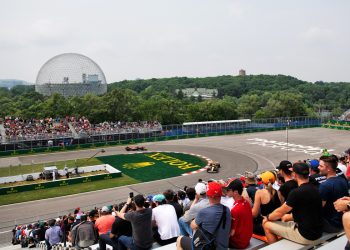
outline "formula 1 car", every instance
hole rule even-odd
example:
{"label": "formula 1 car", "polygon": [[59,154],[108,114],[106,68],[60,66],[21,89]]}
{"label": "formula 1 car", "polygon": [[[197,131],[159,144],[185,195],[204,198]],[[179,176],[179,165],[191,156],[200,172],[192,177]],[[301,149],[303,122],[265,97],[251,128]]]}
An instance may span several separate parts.
{"label": "formula 1 car", "polygon": [[124,150],[129,151],[146,151],[147,149],[143,146],[128,146],[124,148],[126,149]]}
{"label": "formula 1 car", "polygon": [[207,169],[207,173],[217,173],[219,172],[219,168],[221,167],[219,162],[211,162],[208,167]]}

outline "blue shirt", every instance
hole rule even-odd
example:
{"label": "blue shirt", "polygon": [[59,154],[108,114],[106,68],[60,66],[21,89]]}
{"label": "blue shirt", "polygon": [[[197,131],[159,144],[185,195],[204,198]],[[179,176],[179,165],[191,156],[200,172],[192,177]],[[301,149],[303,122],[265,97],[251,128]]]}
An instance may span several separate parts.
{"label": "blue shirt", "polygon": [[344,178],[340,176],[335,176],[337,177],[332,177],[321,183],[319,187],[319,190],[322,200],[327,202],[323,208],[323,218],[327,220],[331,225],[338,228],[342,228],[342,213],[335,210],[333,203],[338,199],[349,195],[348,190],[348,183]]}
{"label": "blue shirt", "polygon": [[51,246],[56,244],[60,243],[60,238],[62,235],[61,230],[59,226],[52,226],[54,227],[50,227],[45,233],[45,239],[48,240]]}
{"label": "blue shirt", "polygon": [[[214,233],[215,230],[221,218],[223,210],[223,205],[219,204],[211,205],[207,207],[200,210],[195,220],[196,225],[200,225],[210,233]],[[225,228],[223,229],[221,224],[216,233],[216,240],[217,244],[216,249],[227,249],[229,245],[229,235],[231,227],[231,216],[230,211],[225,205],[224,207],[226,210],[226,219]]]}

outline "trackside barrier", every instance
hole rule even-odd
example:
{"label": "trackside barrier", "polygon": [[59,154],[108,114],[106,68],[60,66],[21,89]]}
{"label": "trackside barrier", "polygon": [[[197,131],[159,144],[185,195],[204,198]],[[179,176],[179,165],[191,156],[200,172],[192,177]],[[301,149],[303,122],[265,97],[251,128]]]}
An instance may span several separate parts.
{"label": "trackside barrier", "polygon": [[0,188],[0,195],[3,195],[16,193],[35,190],[39,190],[56,187],[61,187],[68,186],[76,184],[85,183],[91,182],[99,180],[106,180],[119,177],[121,176],[121,172],[117,172],[119,173],[114,173],[102,174],[91,176],[83,177],[79,177],[67,179],[53,181],[41,183],[23,185],[19,186],[6,187]]}
{"label": "trackside barrier", "polygon": [[327,123],[322,124],[322,127],[327,128],[343,130],[350,130],[350,122],[342,121],[329,120],[328,122],[327,120]]}

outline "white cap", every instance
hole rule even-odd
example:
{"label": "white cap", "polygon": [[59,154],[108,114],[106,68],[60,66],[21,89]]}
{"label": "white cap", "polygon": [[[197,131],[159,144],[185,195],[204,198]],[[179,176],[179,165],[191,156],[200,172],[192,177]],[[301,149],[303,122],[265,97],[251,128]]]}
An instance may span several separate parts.
{"label": "white cap", "polygon": [[196,184],[195,188],[196,194],[202,195],[206,193],[206,185],[203,183],[200,182]]}

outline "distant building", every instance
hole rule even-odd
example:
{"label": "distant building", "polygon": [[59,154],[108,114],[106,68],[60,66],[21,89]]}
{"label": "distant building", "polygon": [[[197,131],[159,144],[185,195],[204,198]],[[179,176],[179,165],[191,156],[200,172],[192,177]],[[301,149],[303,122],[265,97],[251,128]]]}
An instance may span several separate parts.
{"label": "distant building", "polygon": [[[203,100],[211,99],[215,98],[218,94],[218,90],[216,89],[197,88],[184,88],[186,89],[181,89],[185,97],[193,97],[197,98],[200,96],[201,96]],[[181,90],[177,89],[176,88],[176,93],[177,93]]]}
{"label": "distant building", "polygon": [[246,76],[246,71],[244,69],[240,69],[239,72],[239,76]]}

